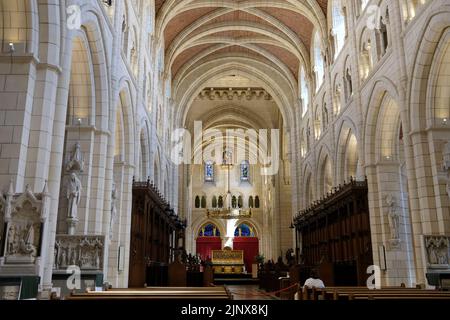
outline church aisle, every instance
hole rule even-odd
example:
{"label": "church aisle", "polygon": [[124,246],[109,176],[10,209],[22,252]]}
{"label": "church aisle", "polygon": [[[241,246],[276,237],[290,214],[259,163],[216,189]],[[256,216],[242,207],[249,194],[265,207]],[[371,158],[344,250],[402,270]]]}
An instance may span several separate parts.
{"label": "church aisle", "polygon": [[263,290],[259,289],[259,285],[230,285],[225,287],[232,293],[234,300],[280,300],[279,298],[273,295],[269,295]]}

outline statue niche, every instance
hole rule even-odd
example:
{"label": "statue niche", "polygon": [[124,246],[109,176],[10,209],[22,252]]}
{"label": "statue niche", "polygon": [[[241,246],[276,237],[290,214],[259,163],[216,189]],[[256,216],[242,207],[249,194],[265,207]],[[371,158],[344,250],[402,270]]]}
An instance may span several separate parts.
{"label": "statue niche", "polygon": [[30,201],[25,201],[21,207],[16,207],[16,210],[12,212],[11,220],[9,221],[5,238],[6,242],[5,251],[5,263],[10,264],[33,264],[38,255],[41,227],[41,223],[38,211],[32,204]]}

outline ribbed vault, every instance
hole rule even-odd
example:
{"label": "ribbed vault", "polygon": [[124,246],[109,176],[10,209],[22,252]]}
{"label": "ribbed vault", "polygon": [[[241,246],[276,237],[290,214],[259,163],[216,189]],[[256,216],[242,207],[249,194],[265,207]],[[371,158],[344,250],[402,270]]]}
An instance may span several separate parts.
{"label": "ribbed vault", "polygon": [[[326,42],[326,24],[327,0],[281,0],[267,1],[257,0],[251,1],[222,0],[218,1],[202,0],[155,0],[155,8],[157,16],[156,25],[156,32],[164,41],[162,45],[165,53],[165,75],[172,78],[173,95],[179,109],[177,123],[182,124],[191,100],[208,84],[208,80],[220,74],[227,76],[232,75],[223,71],[233,66],[235,73],[245,73],[256,79],[255,86],[259,85],[270,91],[282,111],[283,119],[292,119],[289,109],[296,104],[299,65],[303,65],[308,72],[311,70],[310,64],[311,38],[314,30],[318,31]],[[220,66],[215,62],[220,61]],[[204,76],[209,73],[209,78]]]}

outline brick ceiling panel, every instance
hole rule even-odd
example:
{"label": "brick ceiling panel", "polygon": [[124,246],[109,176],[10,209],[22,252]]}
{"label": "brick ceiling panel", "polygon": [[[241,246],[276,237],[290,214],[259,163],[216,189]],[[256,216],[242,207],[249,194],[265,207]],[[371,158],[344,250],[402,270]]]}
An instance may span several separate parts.
{"label": "brick ceiling panel", "polygon": [[177,57],[174,62],[172,66],[172,75],[175,76],[178,72],[180,68],[198,54],[203,51],[214,45],[208,44],[204,44],[206,45],[201,45],[193,47],[187,50],[186,50],[179,55]]}
{"label": "brick ceiling panel", "polygon": [[[267,44],[265,40],[280,41],[278,37],[274,37],[246,30],[242,25],[249,22],[260,26],[274,34],[284,33],[276,24],[272,24],[254,14],[247,12],[243,9],[230,12],[210,20],[192,31],[184,40],[183,45],[187,45],[194,40],[193,37],[209,29],[215,24],[228,22],[234,30],[218,32],[205,36],[201,41],[209,43],[195,46],[185,50],[176,56],[171,67],[173,78],[179,73],[180,68],[197,55],[211,47],[219,44],[217,38],[221,37],[234,40],[253,38],[252,45],[257,46],[269,52],[277,58],[279,62],[268,59],[252,50],[236,44],[209,54],[208,59],[218,54],[231,53],[237,56],[245,56],[262,61],[273,66],[276,63],[280,64],[277,69],[291,72],[296,79],[299,66],[298,52],[294,54],[286,49],[286,42],[279,45]],[[269,1],[265,6],[256,4],[251,8],[257,9],[271,16],[281,24],[292,31],[304,45],[307,51],[311,46],[311,37],[315,25],[306,17],[318,13],[313,10],[304,15],[287,9],[272,7]],[[172,18],[165,26],[164,34],[165,48],[168,49],[176,37],[193,23],[203,17],[223,7],[219,2],[177,0],[177,4],[184,3],[188,4],[201,3],[201,7],[182,12]],[[155,6],[158,20],[162,7],[166,0],[155,0]],[[316,0],[326,17],[328,2],[325,0]],[[233,0],[234,3],[245,2],[249,4],[249,0]],[[197,64],[205,63],[206,59],[200,59]],[[318,14],[317,21],[322,20],[322,15]]]}
{"label": "brick ceiling panel", "polygon": [[212,7],[190,10],[184,12],[178,15],[170,21],[165,29],[164,36],[166,50],[168,48],[175,37],[183,30],[198,19],[203,16],[217,9]]}
{"label": "brick ceiling panel", "polygon": [[312,33],[314,26],[306,17],[297,13],[285,9],[263,8],[259,8],[262,10],[276,18],[288,27],[294,32],[298,35],[308,49],[310,48]]}
{"label": "brick ceiling panel", "polygon": [[295,78],[297,78],[299,67],[299,61],[295,55],[284,49],[276,46],[264,44],[259,44],[260,47],[268,51],[274,55],[279,59],[284,62],[284,63],[291,71]]}

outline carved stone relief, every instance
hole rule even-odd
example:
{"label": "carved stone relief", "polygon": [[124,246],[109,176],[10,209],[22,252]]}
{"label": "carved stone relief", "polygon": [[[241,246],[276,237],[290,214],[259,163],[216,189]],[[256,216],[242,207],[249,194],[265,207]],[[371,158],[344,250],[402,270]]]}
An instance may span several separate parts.
{"label": "carved stone relief", "polygon": [[42,194],[34,194],[27,184],[25,192],[20,194],[14,194],[11,182],[10,187],[5,199],[2,219],[6,224],[6,232],[3,239],[5,264],[16,264],[21,265],[34,264],[40,252],[41,230],[48,214],[48,204],[49,196],[46,183]]}
{"label": "carved stone relief", "polygon": [[202,100],[206,99],[213,100],[231,100],[236,99],[240,100],[243,99],[250,100],[254,99],[256,100],[261,99],[268,100],[272,100],[271,96],[268,92],[263,89],[258,88],[238,89],[229,88],[227,89],[221,88],[223,89],[216,89],[213,88],[204,90],[199,94],[198,98]]}
{"label": "carved stone relief", "polygon": [[28,201],[23,204],[23,206],[13,213],[11,221],[8,224],[6,236],[5,257],[5,263],[16,263],[20,264],[25,263],[33,263],[38,254],[41,226],[39,214],[36,209],[32,206],[31,202]]}
{"label": "carved stone relief", "polygon": [[104,237],[105,236],[89,236],[57,235],[56,237],[54,255],[54,270],[64,270],[69,266],[77,265],[82,270],[89,270],[91,271],[103,269]]}
{"label": "carved stone relief", "polygon": [[425,245],[426,251],[427,265],[432,268],[450,268],[449,259],[449,255],[450,247],[449,245],[450,241],[450,237],[444,236],[425,236]]}

